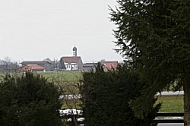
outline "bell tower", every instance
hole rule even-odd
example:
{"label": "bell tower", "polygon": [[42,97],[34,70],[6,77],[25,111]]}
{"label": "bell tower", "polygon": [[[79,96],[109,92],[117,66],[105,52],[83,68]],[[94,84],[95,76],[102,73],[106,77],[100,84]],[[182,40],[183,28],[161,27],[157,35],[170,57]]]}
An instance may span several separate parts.
{"label": "bell tower", "polygon": [[74,45],[73,50],[73,56],[75,56],[76,58],[77,54],[77,49]]}

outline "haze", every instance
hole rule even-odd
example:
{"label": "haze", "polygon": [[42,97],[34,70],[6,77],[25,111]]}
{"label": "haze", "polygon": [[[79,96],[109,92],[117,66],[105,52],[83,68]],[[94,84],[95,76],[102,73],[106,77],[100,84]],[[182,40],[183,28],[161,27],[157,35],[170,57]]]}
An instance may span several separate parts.
{"label": "haze", "polygon": [[63,56],[72,56],[72,49],[75,45],[78,49],[78,53],[82,58],[83,62],[92,62],[102,60],[100,59],[122,61],[122,57],[112,49],[116,48],[114,43],[115,39],[113,35],[113,30],[116,26],[110,20],[109,9],[108,5],[114,8],[115,5],[117,5],[116,0],[1,0],[0,5],[0,49],[0,59],[4,59],[6,57],[10,57],[12,61],[35,60],[42,60],[46,58],[54,59],[58,59]]}

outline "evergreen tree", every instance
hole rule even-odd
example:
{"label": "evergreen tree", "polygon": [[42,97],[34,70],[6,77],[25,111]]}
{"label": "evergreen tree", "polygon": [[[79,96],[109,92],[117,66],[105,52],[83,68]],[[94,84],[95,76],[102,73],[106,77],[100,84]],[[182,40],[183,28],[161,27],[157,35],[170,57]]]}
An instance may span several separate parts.
{"label": "evergreen tree", "polygon": [[10,75],[6,75],[3,80],[0,84],[0,125],[3,126],[57,126],[61,126],[61,120],[59,116],[59,110],[61,106],[61,101],[60,103],[59,97],[61,92],[60,92],[59,88],[52,83],[47,82],[47,80],[39,75],[35,75],[31,73],[26,72],[28,73],[22,75],[21,77],[17,76]]}
{"label": "evergreen tree", "polygon": [[190,124],[190,101],[187,99],[190,98],[190,19],[190,2],[187,0],[118,0],[118,6],[116,10],[111,9],[111,20],[116,24],[117,28],[114,32],[114,34],[117,40],[115,44],[121,47],[118,51],[127,59],[126,61],[135,69],[140,73],[143,80],[148,83],[141,94],[144,94],[132,103],[137,106],[133,109],[138,111],[138,115],[143,118],[143,113],[147,112],[151,102],[149,98],[153,97],[156,93],[173,84],[177,84],[177,88],[183,86],[184,92],[185,93],[184,98],[185,126]]}
{"label": "evergreen tree", "polygon": [[154,106],[154,102],[156,101],[156,98],[152,97],[151,99],[153,102],[152,106],[149,108],[149,112],[146,116],[146,118],[142,119],[137,118],[132,110],[130,105],[129,102],[134,99],[138,97],[140,95],[140,91],[142,88],[144,84],[140,82],[139,75],[135,72],[130,70],[126,65],[122,66],[118,66],[117,70],[112,70],[105,72],[103,68],[99,64],[97,67],[95,72],[88,72],[83,74],[84,81],[81,92],[82,96],[83,104],[83,114],[85,118],[85,125],[94,126],[148,126],[152,125],[153,126],[153,120],[155,117],[160,107],[160,104]]}

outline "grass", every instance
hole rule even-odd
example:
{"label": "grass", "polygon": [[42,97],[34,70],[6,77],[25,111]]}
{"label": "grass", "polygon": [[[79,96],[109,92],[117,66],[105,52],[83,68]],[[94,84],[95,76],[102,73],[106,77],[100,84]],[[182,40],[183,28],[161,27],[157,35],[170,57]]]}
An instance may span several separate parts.
{"label": "grass", "polygon": [[[52,81],[56,82],[67,83],[69,82],[70,84],[70,82],[75,83],[82,79],[82,72],[78,71],[50,71],[46,72],[33,72],[39,74],[43,76],[49,80],[47,81]],[[14,73],[14,72],[10,74],[12,75],[22,75],[23,72],[17,73],[16,72]],[[7,73],[0,73],[0,81],[2,80],[3,76],[7,75],[5,74]]]}
{"label": "grass", "polygon": [[[74,83],[78,83],[81,79],[82,81],[82,72],[80,71],[49,71],[45,72],[32,72],[35,74],[39,74],[46,78],[48,81],[57,83],[61,84],[68,83],[66,84]],[[23,72],[15,73],[17,72],[13,73],[15,72],[11,73],[10,74],[14,76],[18,76],[23,74]],[[6,74],[7,73],[0,73],[0,82]]]}
{"label": "grass", "polygon": [[[52,81],[57,84],[61,86],[64,91],[64,94],[78,94],[79,92],[79,86],[78,84],[79,82],[82,78],[82,72],[76,71],[55,71],[51,72],[38,72],[38,74],[40,74],[46,78],[49,80],[47,81]],[[66,100],[67,99],[63,100],[61,109],[69,109],[67,108],[71,109],[72,108],[81,109],[81,107],[82,101],[80,99],[76,99]]]}
{"label": "grass", "polygon": [[161,110],[160,108],[159,112],[184,112],[184,106],[183,99],[183,95],[175,95],[171,96],[159,96],[157,102],[158,103],[162,103]]}
{"label": "grass", "polygon": [[[65,93],[68,94],[77,94],[79,91],[78,86],[75,84],[78,83],[82,78],[82,72],[76,71],[60,71],[56,72],[41,72],[40,74],[47,78],[48,78],[49,81],[53,81],[63,86],[63,89],[65,89]],[[175,95],[173,96],[159,96],[157,102],[158,103],[162,103],[161,110],[160,108],[159,112],[183,112],[184,110],[183,95]],[[80,105],[78,104],[82,104],[80,100],[72,100],[70,101],[66,101],[68,102],[64,103],[62,107],[65,108],[69,108],[74,107],[78,108]]]}
{"label": "grass", "polygon": [[[82,79],[82,72],[76,71],[55,71],[51,72],[36,72],[41,75],[48,79],[48,81],[52,81],[59,85],[63,87],[64,91],[64,94],[78,94],[79,91],[77,83]],[[160,108],[159,112],[183,112],[184,110],[183,96],[181,95],[177,95],[173,96],[159,96],[157,102],[158,103],[162,103],[161,110]],[[78,108],[80,106],[81,102],[80,100],[74,101],[74,100],[72,101],[68,101],[64,103],[62,107],[65,108],[77,107]],[[0,74],[0,80],[2,79],[2,75],[4,74]]]}
{"label": "grass", "polygon": [[[53,82],[61,87],[63,87],[65,95],[66,94],[75,94],[79,92],[78,87],[78,85],[77,85],[82,78],[82,72],[78,71],[52,71],[48,72],[35,72],[33,73],[39,74],[46,78],[47,78],[48,81]],[[6,74],[4,73],[0,73],[0,81],[2,81],[3,77]],[[11,73],[15,76],[18,76],[22,74],[22,72],[20,73]]]}
{"label": "grass", "polygon": [[78,85],[80,80],[82,80],[82,72],[78,71],[53,71],[51,72],[38,72],[36,73],[40,74],[46,78],[47,78],[48,81],[51,81],[60,86],[64,90],[64,94],[78,94],[79,92],[79,85]]}
{"label": "grass", "polygon": [[76,71],[53,71],[51,72],[38,72],[36,73],[40,74],[45,77],[50,81],[65,83],[71,82],[73,83],[80,82],[78,81],[82,79],[82,72]]}

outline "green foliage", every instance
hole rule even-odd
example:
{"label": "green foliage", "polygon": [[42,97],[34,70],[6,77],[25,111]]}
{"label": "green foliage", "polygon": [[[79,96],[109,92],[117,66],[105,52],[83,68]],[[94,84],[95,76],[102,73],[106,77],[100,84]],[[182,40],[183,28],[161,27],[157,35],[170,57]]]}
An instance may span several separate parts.
{"label": "green foliage", "polygon": [[190,28],[189,30],[190,24],[190,3],[186,0],[122,0],[118,0],[119,5],[116,10],[111,9],[111,20],[117,25],[117,29],[113,32],[117,40],[116,45],[122,47],[117,50],[127,59],[126,61],[135,69],[140,73],[141,77],[147,84],[142,92],[143,95],[132,102],[133,108],[137,113],[141,112],[140,117],[143,117],[144,113],[148,113],[148,109],[152,103],[149,99],[155,95],[156,93],[173,84],[179,89],[183,84],[190,82],[190,57]]}
{"label": "green foliage", "polygon": [[[117,66],[119,67],[115,70],[111,70],[107,72],[105,72],[101,66],[100,67],[100,63],[97,67],[95,72],[84,73],[83,76],[84,82],[81,91],[83,103],[83,108],[85,120],[85,125],[102,126],[108,126],[112,125],[117,126],[137,126],[135,125],[147,126],[151,124],[160,106],[160,104],[156,105],[154,108],[152,103],[152,106],[148,109],[150,109],[150,113],[145,117],[148,117],[143,120],[144,119],[138,119],[134,114],[129,103],[132,99],[134,99],[140,95],[140,91],[142,88],[144,84],[139,81],[139,77],[137,73],[130,70],[126,65],[122,66]],[[155,103],[156,98],[152,98],[152,99]]]}
{"label": "green foliage", "polygon": [[38,126],[42,125],[47,126],[61,126],[61,120],[59,116],[59,110],[61,106],[61,103],[59,99],[58,99],[61,93],[60,89],[52,83],[48,82],[45,78],[39,75],[35,75],[32,73],[27,72],[21,76],[5,75],[2,82],[0,84],[0,122],[1,126]]}

